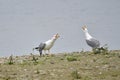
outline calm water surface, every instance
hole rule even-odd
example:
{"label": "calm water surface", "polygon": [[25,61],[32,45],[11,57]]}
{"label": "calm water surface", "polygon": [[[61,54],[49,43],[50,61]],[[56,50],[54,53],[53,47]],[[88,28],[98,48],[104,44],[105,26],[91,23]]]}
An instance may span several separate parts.
{"label": "calm water surface", "polygon": [[[56,41],[55,45],[51,50],[52,53],[70,52],[75,51],[81,51],[82,49],[87,50],[91,50],[91,49],[86,43],[84,39],[84,34],[81,29],[82,25],[87,25],[89,30],[90,34],[99,40],[100,40],[101,44],[101,45],[108,44],[110,50],[111,49],[120,49],[120,0],[11,0],[0,0],[0,56],[10,56],[11,54],[16,55],[26,55],[31,53],[32,52],[32,48],[38,46],[40,42],[46,41],[47,40],[51,38],[53,34],[58,33],[62,36]],[[33,53],[38,54],[38,51]]]}

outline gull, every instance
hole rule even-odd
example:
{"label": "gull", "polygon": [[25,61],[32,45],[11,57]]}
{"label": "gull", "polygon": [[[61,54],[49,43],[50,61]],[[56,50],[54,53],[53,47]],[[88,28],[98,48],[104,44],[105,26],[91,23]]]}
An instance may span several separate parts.
{"label": "gull", "polygon": [[82,29],[83,30],[85,34],[86,42],[92,49],[99,48],[100,46],[100,42],[89,34],[88,31],[88,30],[86,26],[83,26]]}
{"label": "gull", "polygon": [[53,36],[53,37],[47,41],[45,42],[39,43],[41,44],[37,47],[33,49],[35,49],[39,51],[41,57],[42,53],[43,49],[46,55],[46,49],[50,55],[50,50],[53,46],[56,40],[60,37],[58,33],[54,35]]}

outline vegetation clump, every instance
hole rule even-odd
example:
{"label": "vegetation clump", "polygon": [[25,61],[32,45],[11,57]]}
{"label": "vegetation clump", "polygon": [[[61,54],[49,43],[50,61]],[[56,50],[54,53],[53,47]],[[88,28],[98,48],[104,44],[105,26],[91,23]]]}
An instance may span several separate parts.
{"label": "vegetation clump", "polygon": [[71,61],[69,62],[73,61],[77,61],[77,58],[73,56],[68,56],[66,57],[67,61]]}
{"label": "vegetation clump", "polygon": [[14,63],[13,60],[13,56],[12,54],[9,58],[9,60],[8,64],[11,65]]}
{"label": "vegetation clump", "polygon": [[108,51],[108,47],[105,45],[104,47],[96,48],[95,48],[92,50],[94,54],[102,54],[100,53],[104,54],[108,54],[109,52]]}
{"label": "vegetation clump", "polygon": [[74,79],[80,79],[81,77],[78,72],[78,70],[76,70],[72,72],[71,75],[73,78]]}

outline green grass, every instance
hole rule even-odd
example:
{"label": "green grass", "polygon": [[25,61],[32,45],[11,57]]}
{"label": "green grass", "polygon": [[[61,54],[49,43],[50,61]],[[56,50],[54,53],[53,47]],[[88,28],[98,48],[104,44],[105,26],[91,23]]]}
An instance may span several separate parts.
{"label": "green grass", "polygon": [[69,61],[77,61],[77,58],[73,56],[68,56],[65,58]]}
{"label": "green grass", "polygon": [[101,52],[101,54],[90,54],[93,52],[83,52],[85,51],[79,52],[67,53],[55,54],[51,56],[47,56],[39,57],[39,55],[34,55],[18,56],[16,57],[14,56],[6,58],[0,58],[0,61],[2,61],[0,64],[0,80],[119,80],[120,78],[120,50],[111,50],[113,51],[108,51],[108,54],[104,54],[104,52]]}
{"label": "green grass", "polygon": [[78,71],[76,70],[72,72],[71,75],[73,78],[74,79],[81,79],[81,77]]}

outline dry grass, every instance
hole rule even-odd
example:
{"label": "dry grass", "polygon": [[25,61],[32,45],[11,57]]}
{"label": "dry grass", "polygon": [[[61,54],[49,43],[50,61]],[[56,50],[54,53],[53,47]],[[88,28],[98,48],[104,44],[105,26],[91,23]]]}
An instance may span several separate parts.
{"label": "dry grass", "polygon": [[[39,55],[22,56],[18,56],[14,57],[15,56],[9,57],[13,59],[13,60],[8,59],[10,58],[0,58],[0,80],[119,80],[120,78],[120,52],[119,50],[115,50],[113,51],[109,51],[109,53],[107,54],[91,54],[91,52],[80,52],[66,53],[58,54],[50,56],[39,57]],[[12,64],[8,64],[10,63],[11,60],[12,62]]]}

